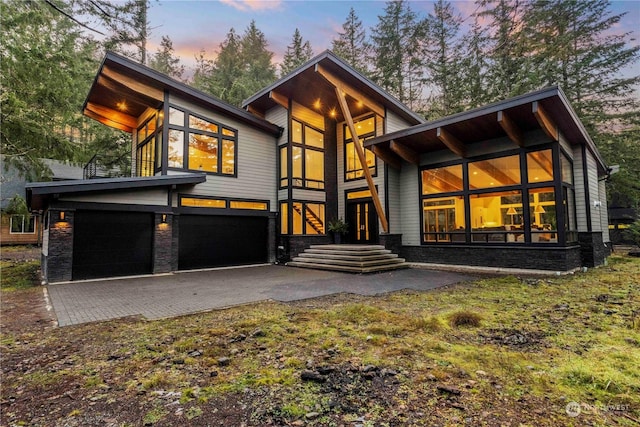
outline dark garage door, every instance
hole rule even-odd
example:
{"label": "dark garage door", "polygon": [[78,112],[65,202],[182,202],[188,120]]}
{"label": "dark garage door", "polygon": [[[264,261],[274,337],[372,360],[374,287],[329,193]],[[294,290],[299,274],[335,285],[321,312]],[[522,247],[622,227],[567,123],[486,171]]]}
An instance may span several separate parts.
{"label": "dark garage door", "polygon": [[202,268],[259,263],[267,262],[268,256],[267,246],[268,218],[257,216],[219,216],[181,215],[179,221],[179,269],[184,270]]}
{"label": "dark garage door", "polygon": [[74,243],[72,276],[74,280],[105,277],[147,274],[152,272],[153,215],[149,213],[96,211],[76,211],[74,219]]}

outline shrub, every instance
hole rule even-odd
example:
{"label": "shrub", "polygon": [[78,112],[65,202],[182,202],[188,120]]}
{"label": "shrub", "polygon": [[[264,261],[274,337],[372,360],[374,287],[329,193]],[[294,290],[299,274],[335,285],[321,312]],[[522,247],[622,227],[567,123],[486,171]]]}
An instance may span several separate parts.
{"label": "shrub", "polygon": [[479,314],[471,311],[462,310],[452,313],[449,317],[449,321],[452,327],[477,327],[481,325],[482,318]]}

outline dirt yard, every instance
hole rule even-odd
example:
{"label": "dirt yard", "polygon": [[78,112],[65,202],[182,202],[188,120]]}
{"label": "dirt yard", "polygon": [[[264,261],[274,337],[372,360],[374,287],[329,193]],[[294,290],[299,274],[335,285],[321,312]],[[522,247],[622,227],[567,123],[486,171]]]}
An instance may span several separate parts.
{"label": "dirt yard", "polygon": [[607,266],[566,277],[536,278],[498,277],[425,292],[404,291],[377,297],[339,295],[288,304],[264,303],[158,321],[134,318],[59,328],[45,305],[43,286],[13,286],[16,279],[30,273],[29,261],[3,260],[1,317],[2,393],[0,400],[2,426],[390,426],[640,426],[640,260],[615,255]]}

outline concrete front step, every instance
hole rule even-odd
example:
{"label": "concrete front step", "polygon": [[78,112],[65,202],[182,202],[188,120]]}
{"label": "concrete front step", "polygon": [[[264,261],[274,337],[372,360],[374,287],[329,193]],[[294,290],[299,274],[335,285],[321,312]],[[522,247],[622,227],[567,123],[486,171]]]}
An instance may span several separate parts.
{"label": "concrete front step", "polygon": [[398,258],[397,256],[383,259],[361,261],[357,260],[333,259],[310,257],[297,257],[292,260],[293,262],[302,263],[323,264],[340,265],[345,266],[360,267],[360,268],[372,266],[387,265],[403,263],[406,261],[402,258]]}
{"label": "concrete front step", "polygon": [[369,273],[392,270],[409,267],[405,260],[392,253],[380,245],[312,245],[311,247],[300,254],[286,265],[297,267],[358,273]]}
{"label": "concrete front step", "polygon": [[331,264],[302,263],[293,261],[286,264],[289,266],[301,268],[306,268],[323,270],[338,271],[354,273],[372,273],[392,270],[409,268],[409,264],[404,262],[397,264],[391,264],[367,267],[355,267]]}
{"label": "concrete front step", "polygon": [[321,249],[313,248],[305,250],[305,253],[322,254],[342,255],[355,256],[380,255],[386,254],[390,254],[392,252],[389,250],[381,249],[359,250],[351,250],[329,249]]}
{"label": "concrete front step", "polygon": [[346,254],[325,253],[324,251],[318,251],[310,252],[310,250],[307,251],[299,254],[298,257],[309,258],[333,259],[340,260],[346,260],[363,262],[368,261],[396,258],[399,256],[397,255],[389,252],[381,254],[368,254],[364,255]]}

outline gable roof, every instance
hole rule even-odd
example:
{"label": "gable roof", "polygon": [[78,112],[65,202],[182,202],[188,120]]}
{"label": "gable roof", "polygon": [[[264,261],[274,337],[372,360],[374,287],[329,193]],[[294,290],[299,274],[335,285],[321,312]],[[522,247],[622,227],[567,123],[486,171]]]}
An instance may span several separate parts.
{"label": "gable roof", "polygon": [[553,86],[459,113],[370,139],[364,145],[372,149],[389,149],[391,140],[408,148],[417,154],[443,150],[448,148],[438,133],[445,131],[459,142],[462,149],[467,145],[482,141],[508,136],[498,119],[499,113],[508,116],[522,132],[543,128],[533,110],[534,102],[537,108],[543,109],[571,145],[583,144],[595,157],[601,172],[605,173],[608,169],[596,146],[559,86]]}
{"label": "gable roof", "polygon": [[281,128],[244,110],[229,104],[217,98],[189,86],[155,70],[112,52],[107,52],[103,60],[89,92],[83,106],[83,113],[87,116],[99,121],[104,124],[131,133],[136,127],[137,118],[148,108],[157,109],[164,103],[167,91],[216,112],[230,117],[276,136],[281,135]]}
{"label": "gable roof", "polygon": [[[320,66],[349,86],[355,88],[364,96],[396,114],[411,124],[417,124],[425,122],[424,118],[411,110],[390,94],[357,71],[331,51],[326,50],[297,68],[271,85],[263,89],[243,102],[243,108],[253,110],[263,114],[269,109],[279,104],[271,94],[275,92],[295,101],[310,109],[317,110],[315,103],[319,100],[325,113],[331,109],[335,109],[337,121],[343,121],[333,87],[322,76],[318,71]],[[354,117],[359,115],[362,108],[357,99],[349,99],[349,107]]]}

